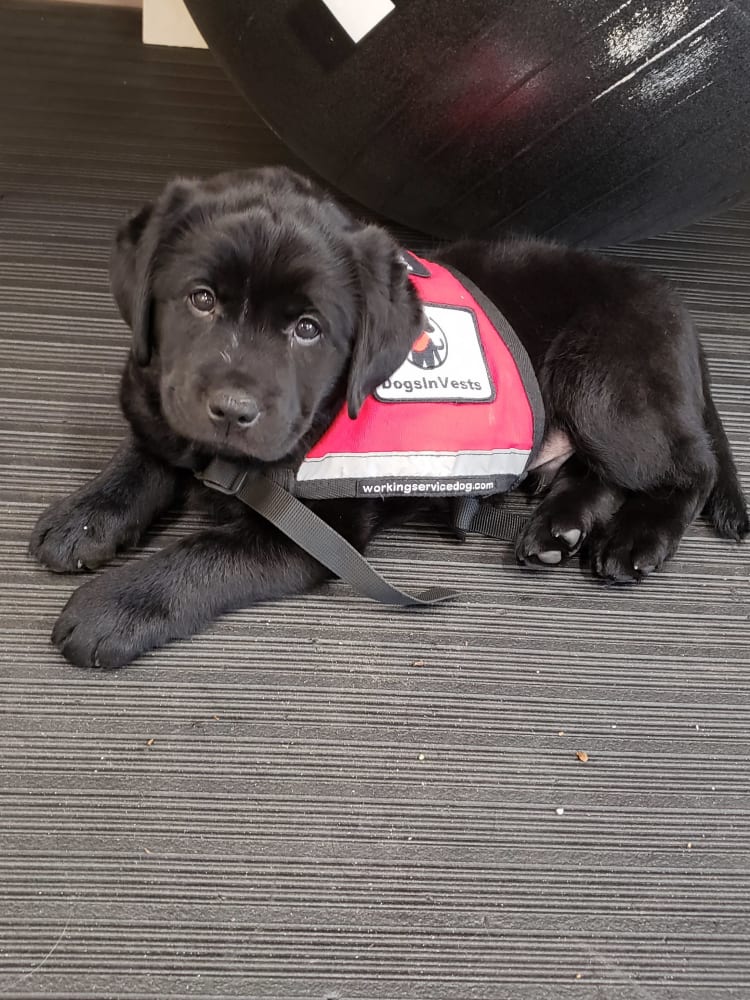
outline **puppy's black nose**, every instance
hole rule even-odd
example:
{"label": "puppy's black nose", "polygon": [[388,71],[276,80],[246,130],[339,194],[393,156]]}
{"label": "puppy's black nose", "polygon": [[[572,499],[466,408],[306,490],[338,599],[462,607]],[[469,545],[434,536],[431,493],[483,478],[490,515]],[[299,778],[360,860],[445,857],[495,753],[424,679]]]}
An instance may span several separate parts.
{"label": "puppy's black nose", "polygon": [[223,422],[237,427],[241,429],[249,427],[257,420],[260,412],[257,402],[254,398],[240,393],[235,393],[225,390],[218,390],[211,394],[207,403],[207,408],[210,419],[216,423]]}

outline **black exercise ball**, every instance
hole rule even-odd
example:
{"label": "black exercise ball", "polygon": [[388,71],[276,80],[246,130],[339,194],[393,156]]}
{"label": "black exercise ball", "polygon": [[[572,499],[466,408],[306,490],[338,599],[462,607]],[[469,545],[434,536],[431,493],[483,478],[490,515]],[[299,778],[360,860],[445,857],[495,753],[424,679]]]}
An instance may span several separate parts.
{"label": "black exercise ball", "polygon": [[188,6],[212,51],[268,124],[314,172],[377,213],[440,237],[526,231],[594,245],[632,239],[687,223],[734,200],[746,190],[750,173],[750,10],[745,0],[575,0],[188,0]]}

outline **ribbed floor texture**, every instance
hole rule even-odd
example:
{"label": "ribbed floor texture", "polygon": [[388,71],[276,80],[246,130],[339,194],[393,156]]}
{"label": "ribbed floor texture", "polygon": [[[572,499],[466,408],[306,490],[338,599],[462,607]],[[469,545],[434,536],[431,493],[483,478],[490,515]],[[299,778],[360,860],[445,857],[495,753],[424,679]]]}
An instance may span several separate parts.
{"label": "ribbed floor texture", "polygon": [[[453,585],[466,592],[463,602],[425,613],[383,611],[334,583],[326,592],[229,615],[202,637],[150,655],[120,673],[81,672],[66,665],[48,643],[51,625],[77,580],[46,573],[25,555],[29,530],[44,505],[81,484],[104,463],[122,433],[115,388],[128,337],[107,292],[106,261],[114,225],[174,173],[200,173],[291,158],[241,101],[207,52],[142,48],[134,13],[0,1],[0,514],[0,995],[16,998],[267,998],[271,1000],[742,1000],[750,999],[750,586],[750,551],[712,537],[704,524],[694,525],[669,568],[639,588],[605,589],[572,567],[537,573],[518,570],[508,546],[481,539],[461,546],[429,526],[393,533],[373,548],[373,561],[400,586]],[[683,290],[695,312],[712,363],[718,400],[746,484],[750,486],[750,208],[738,208],[713,221],[621,251],[663,271]],[[150,548],[190,528],[190,517],[162,525]]]}

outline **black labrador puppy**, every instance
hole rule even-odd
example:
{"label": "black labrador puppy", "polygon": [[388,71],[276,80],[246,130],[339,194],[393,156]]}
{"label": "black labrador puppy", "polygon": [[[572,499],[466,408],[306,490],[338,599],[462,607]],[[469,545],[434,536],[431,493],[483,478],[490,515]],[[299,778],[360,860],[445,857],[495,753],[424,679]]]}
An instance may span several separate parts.
{"label": "black labrador puppy", "polygon": [[[185,493],[193,475],[216,455],[257,466],[298,465],[346,401],[351,414],[403,362],[421,329],[421,308],[392,238],[380,228],[357,222],[325,192],[287,169],[269,168],[202,181],[177,180],[120,228],[110,269],[114,296],[134,338],[122,379],[121,404],[132,432],[100,476],[42,514],[31,539],[31,553],[52,571],[72,572],[97,568],[141,537],[157,515]],[[438,257],[470,278],[505,314],[528,352],[542,390],[547,427],[533,482],[548,489],[516,546],[519,562],[558,563],[586,547],[595,574],[607,581],[638,581],[672,557],[687,526],[702,510],[721,537],[739,540],[748,533],[748,517],[726,436],[711,397],[707,367],[690,316],[673,290],[652,274],[589,253],[531,240],[453,245]],[[311,589],[330,575],[321,565],[244,506],[195,484],[213,509],[217,523],[142,561],[131,562],[87,583],[74,593],[54,627],[53,640],[66,658],[78,666],[119,666],[175,637],[190,636],[225,611]],[[361,550],[379,530],[425,509],[419,500],[318,501],[309,505]]]}

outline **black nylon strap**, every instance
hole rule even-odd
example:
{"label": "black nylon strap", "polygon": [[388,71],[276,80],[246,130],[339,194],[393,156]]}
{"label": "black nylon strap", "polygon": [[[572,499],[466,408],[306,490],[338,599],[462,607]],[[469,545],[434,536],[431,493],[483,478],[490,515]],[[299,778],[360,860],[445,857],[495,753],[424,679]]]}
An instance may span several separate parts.
{"label": "black nylon strap", "polygon": [[445,588],[431,588],[416,595],[411,595],[394,587],[375,571],[361,554],[329,525],[277,483],[259,473],[250,474],[228,462],[214,460],[198,477],[209,487],[234,496],[268,520],[304,550],[337,576],[346,581],[359,593],[385,604],[402,607],[420,605],[432,605],[456,598],[459,593]]}
{"label": "black nylon strap", "polygon": [[496,507],[488,503],[480,504],[479,511],[473,522],[471,530],[476,533],[506,541],[515,541],[528,520],[524,515],[504,510],[500,507]]}
{"label": "black nylon strap", "polygon": [[467,533],[477,533],[490,537],[512,542],[518,537],[527,522],[527,518],[521,514],[505,510],[486,501],[481,502],[475,497],[465,497],[455,502],[452,514],[452,526],[457,535],[464,540]]}

